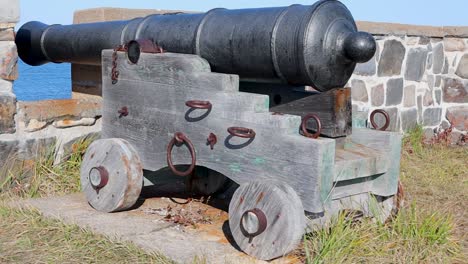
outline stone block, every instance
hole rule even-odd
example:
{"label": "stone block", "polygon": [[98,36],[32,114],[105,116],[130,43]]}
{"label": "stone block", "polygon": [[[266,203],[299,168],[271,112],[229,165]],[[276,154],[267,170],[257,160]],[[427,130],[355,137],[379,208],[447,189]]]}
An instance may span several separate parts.
{"label": "stone block", "polygon": [[403,111],[401,113],[401,124],[403,131],[409,131],[415,128],[418,124],[418,114],[417,109],[409,109],[411,110]]}
{"label": "stone block", "polygon": [[0,28],[0,41],[13,41],[15,40],[15,36],[14,29],[12,28],[8,28],[4,29]]}
{"label": "stone block", "polygon": [[402,102],[403,94],[403,82],[404,84],[403,78],[399,78],[397,79],[392,79],[388,80],[387,84],[386,99],[386,105],[389,106],[398,105]]}
{"label": "stone block", "polygon": [[462,78],[467,79],[468,79],[468,54],[464,54],[462,58],[460,60],[456,71],[455,74]]}
{"label": "stone block", "polygon": [[445,77],[447,78],[443,78],[443,83],[442,87],[443,95],[443,101],[449,103],[468,103],[468,80],[457,79],[455,78],[451,78]]}
{"label": "stone block", "polygon": [[417,105],[418,115],[418,119],[419,123],[422,123],[423,117],[422,112],[423,114],[423,98],[420,94],[417,98]]}
{"label": "stone block", "polygon": [[423,37],[420,37],[419,41],[419,45],[426,45],[430,44],[430,38],[426,36],[421,36]]}
{"label": "stone block", "polygon": [[433,94],[431,90],[427,90],[424,95],[423,101],[423,105],[427,107],[428,106],[432,106],[434,103]]}
{"label": "stone block", "polygon": [[379,63],[378,68],[378,76],[392,76],[401,74],[402,64],[405,56],[406,50],[402,43],[396,40],[387,40],[384,45],[384,46]]}
{"label": "stone block", "polygon": [[405,78],[406,80],[415,81],[421,81],[422,78],[426,68],[427,58],[428,53],[427,49],[421,48],[413,48],[415,49],[410,49],[408,53],[408,57],[406,63],[406,67]]}
{"label": "stone block", "polygon": [[435,99],[436,103],[439,105],[441,104],[441,100],[442,92],[441,90],[436,90],[434,91]]}
{"label": "stone block", "polygon": [[439,43],[435,45],[433,49],[433,72],[436,74],[441,74],[443,69],[445,59],[445,55],[444,48],[442,43]]}
{"label": "stone block", "polygon": [[20,9],[19,0],[0,0],[0,23],[15,23],[19,21],[20,13]]}
{"label": "stone block", "polygon": [[17,49],[15,43],[11,41],[4,41],[0,43],[0,78],[8,80],[14,80],[18,78],[17,63],[18,58]]}
{"label": "stone block", "polygon": [[365,63],[361,63],[357,64],[354,73],[355,74],[363,76],[372,76],[376,74],[376,67],[377,69],[376,63],[376,59],[375,57]]}
{"label": "stone block", "polygon": [[447,58],[445,58],[444,61],[444,65],[442,70],[442,74],[448,74],[449,72],[449,62]]}
{"label": "stone block", "polygon": [[423,116],[423,126],[438,126],[441,122],[442,112],[442,108],[428,108],[424,111]]}
{"label": "stone block", "polygon": [[434,86],[440,88],[441,84],[442,77],[440,75],[436,76],[436,77]]}
{"label": "stone block", "polygon": [[102,115],[102,99],[98,97],[85,96],[84,98],[63,100],[48,100],[32,102],[19,102],[19,120],[24,122],[27,127],[30,121],[34,120],[51,123],[55,121],[66,119],[73,120],[78,120],[84,118],[94,118]]}
{"label": "stone block", "polygon": [[459,38],[446,38],[445,37],[444,42],[445,51],[450,52],[464,51],[466,49],[466,45],[463,39]]}
{"label": "stone block", "polygon": [[416,86],[414,85],[409,85],[404,88],[403,97],[403,106],[406,107],[412,107],[416,105]]}
{"label": "stone block", "polygon": [[457,129],[461,131],[468,131],[468,107],[467,105],[464,105],[460,106],[456,106],[447,108],[446,117],[449,122]]}
{"label": "stone block", "polygon": [[15,133],[16,129],[16,125],[14,117],[15,117],[16,111],[16,97],[14,94],[10,93],[0,93],[0,134],[8,134]]}
{"label": "stone block", "polygon": [[431,52],[429,53],[428,53],[426,65],[426,69],[428,69],[428,70],[432,68],[433,64],[433,53]]}
{"label": "stone block", "polygon": [[382,83],[371,88],[371,102],[372,106],[374,106],[378,107],[383,105],[384,103],[385,95],[385,91],[384,86]]}
{"label": "stone block", "polygon": [[364,102],[368,102],[368,93],[367,91],[365,82],[361,80],[352,80],[351,84],[352,88],[352,99],[355,101]]}

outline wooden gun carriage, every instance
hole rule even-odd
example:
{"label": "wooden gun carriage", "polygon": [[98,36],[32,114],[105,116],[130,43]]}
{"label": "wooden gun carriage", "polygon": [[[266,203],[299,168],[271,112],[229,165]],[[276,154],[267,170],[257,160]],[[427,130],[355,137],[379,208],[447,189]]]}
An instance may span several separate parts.
{"label": "wooden gun carriage", "polygon": [[[222,190],[226,182],[232,181],[238,185],[229,203],[229,227],[235,241],[241,250],[259,259],[268,260],[283,256],[296,247],[305,232],[326,226],[330,220],[344,210],[358,210],[381,221],[385,220],[397,206],[395,199],[398,189],[401,134],[366,128],[361,120],[352,120],[351,89],[344,87],[358,62],[369,61],[377,50],[375,40],[367,33],[359,32],[349,11],[337,0],[322,0],[311,6],[294,5],[284,8],[234,10],[216,9],[203,14],[184,14],[146,17],[132,20],[68,26],[48,26],[39,22],[29,22],[19,30],[16,39],[20,57],[28,64],[38,65],[51,61],[95,65],[102,65],[103,119],[102,138],[92,143],[85,154],[81,170],[81,185],[90,205],[99,211],[114,212],[133,208],[144,185],[158,184],[146,172],[170,171],[174,177],[186,177],[190,188],[208,196]],[[312,85],[318,90],[312,91],[306,85]]]}

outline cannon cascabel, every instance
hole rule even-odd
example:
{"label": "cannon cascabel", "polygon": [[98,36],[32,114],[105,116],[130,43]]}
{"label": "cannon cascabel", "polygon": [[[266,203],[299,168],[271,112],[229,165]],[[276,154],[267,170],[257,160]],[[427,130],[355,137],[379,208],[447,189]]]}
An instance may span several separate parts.
{"label": "cannon cascabel", "polygon": [[26,23],[17,31],[16,41],[20,58],[26,63],[32,65],[39,65],[49,62],[67,62],[80,64],[101,65],[101,50],[110,49],[136,39],[150,39],[163,48],[167,52],[195,54],[207,60],[215,72],[237,74],[244,79],[259,81],[279,80],[294,85],[310,85],[321,91],[325,91],[344,86],[351,76],[357,63],[367,61],[373,57],[376,49],[376,42],[370,34],[358,32],[355,22],[350,12],[341,2],[334,0],[322,0],[310,6],[298,5],[283,7],[231,10],[223,9],[214,9],[205,13],[188,14],[154,15],[131,20],[69,25],[47,25],[35,21]]}

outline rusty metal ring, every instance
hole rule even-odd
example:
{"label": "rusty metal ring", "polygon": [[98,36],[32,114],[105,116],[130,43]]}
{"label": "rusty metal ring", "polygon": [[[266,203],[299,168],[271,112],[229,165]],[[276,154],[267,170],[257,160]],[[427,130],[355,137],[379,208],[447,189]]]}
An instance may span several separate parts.
{"label": "rusty metal ring", "polygon": [[[322,125],[319,117],[315,114],[309,114],[304,117],[301,124],[301,129],[303,133],[303,135],[309,138],[317,139],[320,135],[322,131]],[[317,125],[317,132],[314,134],[309,133],[306,126],[308,121],[311,119],[313,119],[316,121]]]}
{"label": "rusty metal ring", "polygon": [[[240,221],[240,229],[244,236],[251,238],[258,236],[263,233],[266,229],[268,225],[267,217],[263,211],[257,208],[247,211],[241,216]],[[258,230],[254,233],[249,233],[245,228],[243,222],[244,217],[249,214],[250,213],[251,213],[255,215],[255,216],[258,220]]]}
{"label": "rusty metal ring", "polygon": [[[169,167],[173,173],[179,176],[187,176],[191,174],[194,170],[196,165],[196,155],[195,148],[191,141],[181,132],[176,132],[178,133],[175,133],[174,137],[170,142],[167,148],[167,162]],[[189,149],[191,156],[191,164],[189,168],[189,169],[184,172],[178,171],[173,163],[172,156],[172,150],[176,143],[180,144],[185,143]]]}
{"label": "rusty metal ring", "polygon": [[[370,121],[374,129],[375,128],[377,130],[384,131],[389,127],[390,123],[390,119],[389,115],[386,111],[381,109],[377,109],[372,112],[370,117]],[[375,115],[379,113],[381,114],[385,117],[386,121],[384,125],[380,128],[379,129],[375,121]]]}
{"label": "rusty metal ring", "polygon": [[196,109],[211,109],[212,107],[212,106],[211,102],[207,101],[195,100],[190,100],[185,103],[187,107],[193,108]]}
{"label": "rusty metal ring", "polygon": [[241,127],[231,127],[226,130],[233,136],[243,138],[251,138],[249,139],[255,138],[256,134],[254,130],[252,129]]}

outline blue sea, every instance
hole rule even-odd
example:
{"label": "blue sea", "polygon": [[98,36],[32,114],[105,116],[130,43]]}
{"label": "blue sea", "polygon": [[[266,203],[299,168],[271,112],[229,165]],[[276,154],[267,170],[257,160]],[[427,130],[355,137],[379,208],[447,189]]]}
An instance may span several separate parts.
{"label": "blue sea", "polygon": [[31,101],[53,99],[67,99],[71,98],[71,64],[67,63],[56,64],[54,63],[50,63],[40,66],[30,66],[26,64],[19,59],[18,64],[19,77],[14,83],[13,88],[18,100],[23,101]]}

